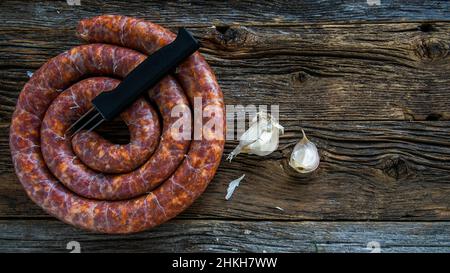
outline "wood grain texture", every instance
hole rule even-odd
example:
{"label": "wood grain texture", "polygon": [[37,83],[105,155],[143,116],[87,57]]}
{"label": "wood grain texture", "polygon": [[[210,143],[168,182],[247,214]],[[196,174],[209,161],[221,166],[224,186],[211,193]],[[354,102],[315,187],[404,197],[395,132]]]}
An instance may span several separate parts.
{"label": "wood grain texture", "polygon": [[[279,150],[266,157],[240,155],[231,163],[225,161],[225,157],[235,146],[236,142],[227,142],[224,158],[214,179],[206,191],[181,217],[188,218],[204,218],[314,220],[450,220],[450,146],[449,121],[423,122],[365,122],[359,121],[309,122],[282,120],[281,122],[287,129],[286,134],[282,136]],[[0,137],[2,159],[0,165],[2,169],[0,189],[0,217],[43,217],[47,215],[27,198],[12,169],[7,150],[7,130],[2,130]],[[300,175],[292,171],[287,163],[293,146],[301,136],[300,126],[304,127],[310,139],[317,144],[321,155],[321,165],[317,171],[308,175]],[[228,183],[245,173],[246,177],[229,202],[224,199]],[[120,135],[113,126],[107,130]],[[284,211],[275,208],[280,206]]]}
{"label": "wood grain texture", "polygon": [[70,252],[66,248],[68,242],[75,241],[80,242],[81,252],[213,252],[268,252],[357,252],[368,253],[373,250],[367,246],[369,242],[379,242],[381,253],[398,252],[450,252],[450,222],[427,223],[413,222],[408,223],[388,222],[383,223],[377,222],[372,223],[364,222],[273,222],[209,221],[175,220],[147,232],[123,236],[109,236],[82,231],[57,221],[46,221],[36,220],[18,221],[0,220],[0,252]]}

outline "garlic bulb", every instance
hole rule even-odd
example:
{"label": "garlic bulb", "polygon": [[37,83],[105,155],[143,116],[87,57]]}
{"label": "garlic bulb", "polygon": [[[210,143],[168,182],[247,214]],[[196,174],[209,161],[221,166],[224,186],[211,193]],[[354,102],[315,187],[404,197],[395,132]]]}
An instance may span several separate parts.
{"label": "garlic bulb", "polygon": [[316,170],[320,162],[320,157],[316,145],[309,140],[306,136],[302,128],[303,137],[295,146],[291,155],[289,165],[297,171],[301,173],[308,173]]}
{"label": "garlic bulb", "polygon": [[280,125],[276,119],[269,114],[264,112],[259,112],[253,119],[250,124],[250,128],[245,132],[241,135],[239,145],[228,155],[227,160],[231,161],[235,157],[240,153],[253,154],[260,156],[264,156],[270,154],[278,148],[280,131],[284,135],[284,128]]}

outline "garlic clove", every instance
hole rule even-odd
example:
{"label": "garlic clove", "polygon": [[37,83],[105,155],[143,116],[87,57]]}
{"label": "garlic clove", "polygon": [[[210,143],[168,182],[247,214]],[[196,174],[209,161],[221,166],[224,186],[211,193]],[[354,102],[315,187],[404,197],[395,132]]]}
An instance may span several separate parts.
{"label": "garlic clove", "polygon": [[250,144],[246,147],[246,151],[248,154],[252,154],[260,156],[265,156],[270,154],[278,148],[279,142],[279,134],[277,129],[269,131],[265,131],[262,133],[257,141],[251,144]]}
{"label": "garlic clove", "polygon": [[319,165],[320,161],[320,157],[316,145],[307,138],[302,128],[303,137],[295,146],[292,153],[290,158],[289,165],[294,169],[300,173],[308,173],[313,171],[317,169]]}
{"label": "garlic clove", "polygon": [[269,114],[264,112],[259,112],[252,120],[250,123],[250,127],[240,138],[240,142],[238,146],[231,152],[227,158],[230,162],[236,156],[240,153],[252,154],[260,156],[264,156],[270,154],[278,148],[279,140],[279,135],[284,133],[284,128],[278,123],[276,119]]}

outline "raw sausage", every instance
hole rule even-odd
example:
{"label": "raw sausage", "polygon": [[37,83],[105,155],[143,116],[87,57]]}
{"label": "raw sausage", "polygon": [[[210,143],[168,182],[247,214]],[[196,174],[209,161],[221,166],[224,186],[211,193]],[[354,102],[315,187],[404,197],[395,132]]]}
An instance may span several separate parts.
{"label": "raw sausage", "polygon": [[[91,44],[76,47],[50,60],[35,72],[20,94],[10,128],[10,146],[15,170],[25,190],[31,199],[49,213],[65,222],[81,228],[104,233],[130,233],[145,230],[160,224],[174,217],[189,206],[204,190],[215,174],[222,156],[225,132],[225,122],[223,96],[211,69],[199,53],[195,53],[179,66],[175,77],[167,76],[155,87],[149,91],[149,97],[156,106],[163,122],[160,127],[156,110],[144,99],[138,100],[121,115],[130,130],[131,142],[126,145],[117,145],[110,143],[94,132],[80,132],[71,139],[64,135],[65,129],[90,107],[90,100],[101,92],[112,90],[120,81],[105,76],[112,75],[116,78],[123,78],[149,54],[172,41],[176,36],[162,27],[139,19],[114,15],[106,15],[80,21],[77,31],[79,36]],[[200,129],[200,138],[196,135],[192,141],[175,137],[171,128],[178,118],[171,115],[174,106],[183,109],[182,113],[192,119],[189,104],[193,105],[198,98],[201,102],[202,116],[200,120],[201,125],[207,125],[214,121],[215,126],[205,126]]]}

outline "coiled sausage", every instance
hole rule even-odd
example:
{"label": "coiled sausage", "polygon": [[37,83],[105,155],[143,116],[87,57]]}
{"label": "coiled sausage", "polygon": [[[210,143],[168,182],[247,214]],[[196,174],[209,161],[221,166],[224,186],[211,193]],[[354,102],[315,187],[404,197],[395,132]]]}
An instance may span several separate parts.
{"label": "coiled sausage", "polygon": [[[204,190],[215,174],[222,156],[225,132],[224,102],[221,90],[211,69],[198,51],[180,65],[175,76],[167,76],[149,92],[149,97],[158,108],[163,123],[160,127],[157,111],[144,99],[140,99],[121,115],[130,130],[131,142],[126,145],[117,145],[110,143],[94,132],[80,132],[71,139],[64,135],[67,127],[90,107],[90,100],[101,92],[112,90],[119,82],[116,78],[123,78],[149,54],[172,41],[176,36],[162,27],[143,20],[115,15],[104,15],[80,21],[77,29],[78,35],[90,44],[76,47],[50,60],[35,72],[20,94],[12,119],[10,130],[10,146],[15,170],[20,181],[31,199],[49,213],[65,222],[84,229],[107,233],[128,233],[141,231],[158,225],[174,217],[189,206]],[[201,137],[190,141],[175,136],[171,127],[178,119],[170,114],[175,107],[181,108],[184,115],[193,118],[189,106],[194,104],[195,99],[200,99],[203,113],[199,123],[206,124],[213,122],[217,126],[201,127]]]}

